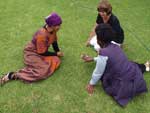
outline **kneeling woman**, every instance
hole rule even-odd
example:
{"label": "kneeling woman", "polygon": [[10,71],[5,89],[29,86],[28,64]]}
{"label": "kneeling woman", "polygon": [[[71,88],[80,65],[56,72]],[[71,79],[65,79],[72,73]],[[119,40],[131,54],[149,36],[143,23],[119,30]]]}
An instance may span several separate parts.
{"label": "kneeling woman", "polygon": [[[63,56],[63,54],[60,50],[57,43],[57,36],[56,34],[59,29],[61,24],[62,24],[62,20],[60,16],[56,13],[52,13],[47,17],[45,19],[46,25],[38,30],[34,35],[32,40],[26,46],[24,50],[24,62],[26,66],[22,69],[16,72],[11,72],[1,77],[0,81],[1,85],[2,85],[9,81],[10,80],[14,80],[18,79],[23,81],[29,83],[45,79],[52,75],[53,72],[58,68],[60,64],[60,60],[59,57]],[[55,52],[49,52],[48,49],[51,44]]]}
{"label": "kneeling woman", "polygon": [[102,82],[102,85],[107,94],[111,95],[121,106],[125,106],[128,102],[128,101],[132,99],[135,95],[140,94],[147,91],[146,83],[144,79],[143,74],[146,71],[150,71],[150,67],[149,62],[148,62],[144,64],[140,64],[133,62],[129,61],[126,56],[122,50],[119,46],[112,42],[111,42],[114,35],[113,31],[111,26],[107,24],[101,24],[96,27],[97,42],[102,48],[99,53],[100,53],[97,58],[93,58],[83,54],[82,59],[87,62],[96,60],[96,67],[94,71],[93,72],[92,77],[88,85],[87,84],[87,89],[88,93],[92,94],[94,90],[94,86],[98,81],[100,78]]}

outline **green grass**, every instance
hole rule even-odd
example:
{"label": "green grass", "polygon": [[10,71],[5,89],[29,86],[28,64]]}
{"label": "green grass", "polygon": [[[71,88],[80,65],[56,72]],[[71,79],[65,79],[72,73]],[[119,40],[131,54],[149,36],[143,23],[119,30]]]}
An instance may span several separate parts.
{"label": "green grass", "polygon": [[[148,93],[135,97],[125,108],[121,108],[110,96],[106,95],[102,88],[100,83],[96,84],[95,93],[91,96],[88,95],[85,89],[86,85],[90,79],[93,70],[95,66],[95,63],[84,64],[80,59],[80,55],[83,53],[88,53],[93,56],[97,55],[92,48],[84,47],[89,33],[95,22],[97,13],[96,11],[96,7],[99,0],[65,0],[63,1],[55,0],[2,0],[0,2],[0,70],[0,74],[6,73],[9,71],[15,71],[22,68],[24,66],[23,61],[23,49],[27,42],[31,40],[34,32],[44,24],[44,17],[48,15],[50,12],[55,11],[61,15],[63,19],[62,27],[58,34],[59,38],[59,44],[65,55],[62,59],[62,63],[59,69],[49,79],[33,84],[25,84],[19,81],[14,82],[10,82],[3,87],[0,88],[0,113],[150,113],[150,94]],[[113,11],[118,17],[125,32],[125,43],[124,52],[128,55],[129,59],[143,63],[148,59],[150,59],[150,51],[145,49],[145,47],[150,48],[149,40],[150,32],[150,0],[111,0],[113,7]],[[150,85],[150,73],[146,73],[144,77],[147,83],[148,89]]]}

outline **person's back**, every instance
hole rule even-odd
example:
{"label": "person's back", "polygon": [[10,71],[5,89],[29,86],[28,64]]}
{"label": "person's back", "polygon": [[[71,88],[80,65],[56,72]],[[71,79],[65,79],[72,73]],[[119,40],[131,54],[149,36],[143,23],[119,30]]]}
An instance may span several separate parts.
{"label": "person's back", "polygon": [[127,57],[125,55],[120,47],[116,45],[111,43],[106,48],[102,48],[100,52],[100,55],[109,57],[108,58],[107,64],[105,70],[105,71],[102,78],[101,78],[103,86],[106,92],[114,97],[120,105],[126,105],[131,98],[136,94],[138,93],[145,92],[146,88],[146,84],[143,78],[142,72],[139,69],[138,65],[133,62],[128,61]]}
{"label": "person's back", "polygon": [[121,48],[115,44],[109,44],[106,48],[102,48],[100,52],[100,55],[104,56],[108,56],[108,58],[109,58],[107,62],[107,65],[106,70],[108,67],[109,71],[111,71],[113,73],[125,73],[127,70],[132,68],[131,64],[128,60],[126,56],[123,52]]}

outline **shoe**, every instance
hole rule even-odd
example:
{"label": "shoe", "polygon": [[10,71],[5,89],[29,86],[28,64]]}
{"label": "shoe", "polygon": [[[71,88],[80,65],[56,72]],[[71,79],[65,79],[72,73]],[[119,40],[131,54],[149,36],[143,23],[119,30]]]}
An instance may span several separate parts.
{"label": "shoe", "polygon": [[149,73],[150,69],[150,62],[148,61],[147,60],[145,64],[146,68],[146,72],[147,70]]}
{"label": "shoe", "polygon": [[10,80],[11,80],[12,77],[10,76],[12,76],[14,72],[11,72],[7,73],[7,74],[2,76],[0,79],[0,85],[2,86]]}

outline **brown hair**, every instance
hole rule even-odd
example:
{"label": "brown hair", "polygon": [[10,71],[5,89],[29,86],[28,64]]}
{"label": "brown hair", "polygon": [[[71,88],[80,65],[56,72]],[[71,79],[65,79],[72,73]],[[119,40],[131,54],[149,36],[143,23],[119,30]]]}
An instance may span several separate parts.
{"label": "brown hair", "polygon": [[112,13],[112,7],[108,0],[101,0],[97,7],[97,9],[99,12],[103,11],[101,12],[106,12],[107,14],[108,15]]}

